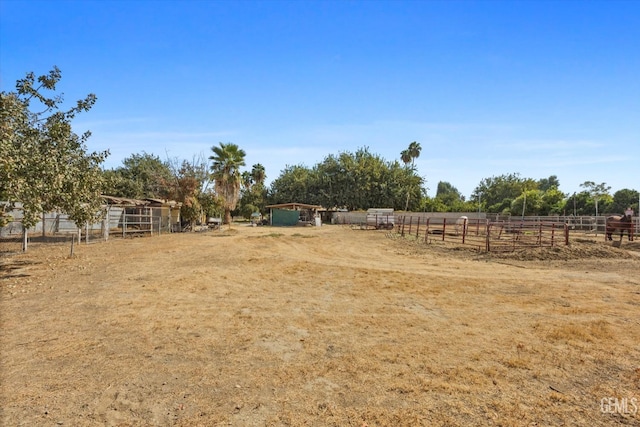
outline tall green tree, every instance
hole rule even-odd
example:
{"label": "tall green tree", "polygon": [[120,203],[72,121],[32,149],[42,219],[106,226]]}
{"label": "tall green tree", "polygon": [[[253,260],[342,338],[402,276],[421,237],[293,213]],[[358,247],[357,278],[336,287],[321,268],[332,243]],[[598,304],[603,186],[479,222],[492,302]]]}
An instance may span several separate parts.
{"label": "tall green tree", "polygon": [[551,175],[550,177],[546,178],[539,179],[537,183],[538,185],[538,189],[544,192],[545,192],[554,188],[557,189],[560,187],[560,183],[556,175]]}
{"label": "tall green tree", "polygon": [[623,214],[627,208],[632,208],[636,214],[640,214],[639,199],[639,193],[637,190],[625,189],[616,191],[613,195],[612,203],[606,208],[606,213],[614,213]]}
{"label": "tall green tree", "polygon": [[483,179],[475,189],[472,195],[472,199],[481,201],[481,208],[485,211],[495,213],[511,213],[512,203],[516,198],[523,196],[525,191],[537,188],[537,184],[533,179],[527,178],[523,178],[517,173],[512,173]]}
{"label": "tall green tree", "polygon": [[114,196],[138,199],[151,198],[171,198],[170,194],[173,190],[175,176],[168,161],[161,160],[159,156],[144,152],[140,154],[133,154],[122,161],[122,166],[112,170],[105,171],[105,176],[107,181],[103,193]]}
{"label": "tall green tree", "polygon": [[[422,148],[418,142],[414,141],[409,144],[408,148],[401,152],[401,159],[407,166],[410,162],[412,172],[415,171],[415,159],[419,157],[421,152]],[[408,210],[411,188],[407,189],[407,197],[405,205],[405,211]]]}
{"label": "tall green tree", "polygon": [[252,181],[254,184],[263,185],[266,179],[266,172],[265,168],[262,164],[258,163],[259,164],[255,164],[252,166],[251,175]]}
{"label": "tall green tree", "polygon": [[251,214],[255,212],[260,212],[264,214],[266,210],[267,190],[264,184],[266,177],[266,172],[264,166],[258,163],[253,165],[251,171],[246,171],[242,173],[243,179],[243,187],[241,193],[241,197],[238,210],[240,214],[246,218],[250,218]]}
{"label": "tall green tree", "polygon": [[312,170],[303,165],[288,165],[281,172],[280,176],[275,179],[271,184],[269,195],[269,202],[272,204],[287,203],[292,202],[314,204],[311,198],[312,195],[309,188],[316,179],[312,176]]}
{"label": "tall green tree", "polygon": [[537,189],[532,189],[530,190],[526,190],[512,201],[510,212],[513,215],[541,215],[543,206],[543,192]]}
{"label": "tall green tree", "polygon": [[595,207],[595,215],[598,216],[599,214],[599,202],[604,199],[606,201],[611,198],[608,191],[612,188],[605,183],[596,184],[596,183],[592,181],[586,181],[579,185],[584,188],[586,192],[587,191],[594,203]]}
{"label": "tall green tree", "polygon": [[464,200],[464,198],[458,190],[458,189],[448,182],[440,181],[437,186],[436,196],[440,201],[446,205],[453,206],[454,204]]}
{"label": "tall green tree", "polygon": [[66,212],[76,224],[81,225],[96,218],[101,214],[103,175],[100,166],[108,155],[108,151],[98,152],[87,152],[86,143],[91,134],[87,131],[80,136],[72,130],[72,122],[78,113],[89,111],[98,99],[93,93],[78,101],[70,109],[62,109],[63,99],[62,94],[47,96],[48,91],[54,92],[63,75],[56,66],[47,74],[36,77],[34,73],[28,73],[25,78],[17,81],[15,92],[0,92],[0,200],[7,202],[0,207],[0,223],[6,222],[9,213],[17,203],[21,203],[23,211],[23,225],[27,228],[33,226],[44,211],[57,211]]}
{"label": "tall green tree", "polygon": [[240,168],[245,165],[245,158],[246,154],[244,150],[240,149],[238,145],[231,143],[220,143],[220,145],[212,147],[213,155],[208,158],[213,161],[211,168],[211,175],[215,185],[215,191],[223,199],[224,213],[224,218],[223,222],[226,224],[231,224],[231,211],[235,209],[239,200],[242,178]]}

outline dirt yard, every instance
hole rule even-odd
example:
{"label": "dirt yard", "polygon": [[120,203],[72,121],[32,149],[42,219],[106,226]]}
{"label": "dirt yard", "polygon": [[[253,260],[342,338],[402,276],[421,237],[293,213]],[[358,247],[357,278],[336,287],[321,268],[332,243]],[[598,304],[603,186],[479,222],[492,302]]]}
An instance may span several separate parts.
{"label": "dirt yard", "polygon": [[29,253],[0,257],[0,424],[7,426],[256,426],[585,426],[640,425],[640,242],[623,242],[619,250],[599,241],[575,241],[570,248],[546,248],[523,254],[497,256],[445,247],[419,245],[382,231],[362,231],[340,226],[277,228],[237,225],[229,230],[167,235],[77,246],[72,258],[67,244],[31,248]]}

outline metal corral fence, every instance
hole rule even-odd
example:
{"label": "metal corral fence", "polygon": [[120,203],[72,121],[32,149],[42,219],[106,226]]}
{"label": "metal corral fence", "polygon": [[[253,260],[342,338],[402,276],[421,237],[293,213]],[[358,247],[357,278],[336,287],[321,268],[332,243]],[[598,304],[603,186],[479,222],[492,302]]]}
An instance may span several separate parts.
{"label": "metal corral fence", "polygon": [[465,215],[469,218],[486,218],[485,213],[470,212],[472,213],[458,212],[395,212],[391,214],[385,213],[379,213],[374,211],[380,211],[380,209],[373,209],[369,211],[341,211],[333,212],[331,216],[331,224],[349,225],[353,228],[361,228],[365,229],[380,228],[386,227],[372,227],[371,224],[387,224],[391,222],[395,223],[398,218],[403,215],[410,215],[417,219],[420,218],[422,222],[427,218],[431,218],[435,217],[442,218],[444,217],[453,220]]}
{"label": "metal corral fence", "polygon": [[18,208],[11,212],[13,220],[4,227],[0,227],[0,254],[23,251],[33,244],[39,244],[64,243],[69,244],[82,242],[89,243],[106,240],[115,237],[129,237],[145,235],[157,235],[174,231],[178,231],[179,224],[172,224],[168,209],[163,207],[135,207],[105,206],[104,219],[79,228],[65,213],[45,213],[35,226],[24,231],[22,224],[22,211]]}
{"label": "metal corral fence", "polygon": [[569,244],[569,228],[566,223],[536,220],[532,221],[524,220],[495,221],[485,218],[469,218],[462,216],[457,218],[437,217],[429,217],[425,218],[418,216],[402,215],[397,217],[395,230],[404,237],[413,236],[418,240],[427,243],[443,242],[468,246],[487,251],[513,251],[527,248],[556,246]]}
{"label": "metal corral fence", "polygon": [[[584,234],[605,236],[607,223],[607,218],[614,214],[597,216],[580,216],[566,215],[532,216],[518,217],[496,214],[486,214],[487,218],[496,222],[500,221],[515,222],[519,221],[536,222],[545,222],[566,223],[571,232],[583,232]],[[640,235],[640,216],[634,216],[631,221],[632,225],[630,228],[636,237]]]}

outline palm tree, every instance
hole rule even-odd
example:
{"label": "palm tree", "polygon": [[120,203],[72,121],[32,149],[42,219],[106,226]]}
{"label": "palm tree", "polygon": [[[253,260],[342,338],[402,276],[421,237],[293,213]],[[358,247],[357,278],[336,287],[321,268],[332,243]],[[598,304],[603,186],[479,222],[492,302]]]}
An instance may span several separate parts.
{"label": "palm tree", "polygon": [[231,143],[219,143],[221,145],[212,147],[213,155],[208,158],[213,161],[211,168],[211,176],[214,181],[217,194],[223,199],[224,213],[224,224],[231,224],[231,211],[236,208],[239,199],[242,180],[242,176],[239,169],[245,165],[245,159],[246,153],[235,144]]}
{"label": "palm tree", "polygon": [[[400,153],[402,162],[403,161],[407,167],[410,162],[411,164],[411,170],[413,171],[415,170],[414,163],[415,159],[419,157],[421,152],[421,146],[418,142],[414,141],[410,143],[408,148]],[[410,194],[410,188],[407,191],[407,197],[405,207],[405,211],[409,210],[408,209]]]}
{"label": "palm tree", "polygon": [[421,146],[418,142],[414,141],[409,144],[409,147],[401,152],[401,160],[407,165],[411,162],[411,168],[414,169],[414,160],[420,156],[421,150]]}
{"label": "palm tree", "polygon": [[252,184],[252,178],[251,173],[247,171],[243,171],[241,175],[241,183],[244,190],[248,190],[251,188]]}
{"label": "palm tree", "polygon": [[252,166],[251,176],[254,183],[259,185],[263,185],[266,178],[266,174],[265,167],[259,163]]}

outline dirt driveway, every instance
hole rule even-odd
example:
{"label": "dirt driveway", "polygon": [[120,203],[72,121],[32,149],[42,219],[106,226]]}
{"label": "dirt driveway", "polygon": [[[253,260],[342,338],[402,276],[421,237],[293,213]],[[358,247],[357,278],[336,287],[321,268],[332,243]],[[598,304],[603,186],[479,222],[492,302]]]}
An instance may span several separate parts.
{"label": "dirt driveway", "polygon": [[10,426],[302,426],[463,426],[640,425],[640,258],[637,253],[584,242],[584,257],[551,248],[536,260],[491,256],[413,244],[384,232],[354,230],[339,226],[301,228],[237,227],[227,230],[112,241],[78,247],[72,259],[67,246],[34,247],[26,254],[0,258],[0,313],[1,319],[0,424]]}

